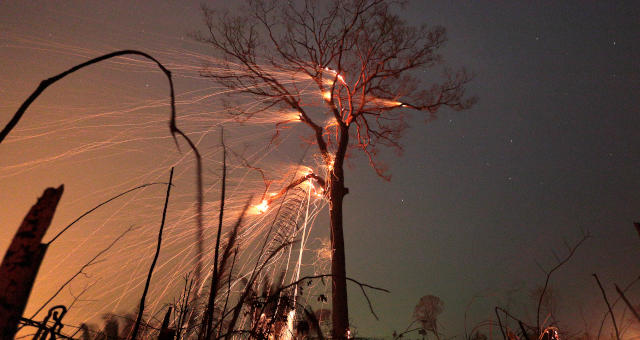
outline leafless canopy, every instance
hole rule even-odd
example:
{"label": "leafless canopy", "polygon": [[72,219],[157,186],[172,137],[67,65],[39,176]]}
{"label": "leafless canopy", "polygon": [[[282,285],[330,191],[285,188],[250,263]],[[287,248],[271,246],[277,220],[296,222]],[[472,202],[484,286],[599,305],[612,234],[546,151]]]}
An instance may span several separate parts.
{"label": "leafless canopy", "polygon": [[194,34],[198,40],[210,44],[222,53],[223,63],[206,69],[203,73],[237,94],[250,96],[254,101],[235,112],[247,117],[273,109],[294,111],[298,120],[310,127],[325,163],[341,166],[349,146],[359,148],[367,154],[371,164],[380,176],[386,177],[384,170],[375,160],[379,145],[389,146],[400,150],[399,138],[406,125],[404,112],[408,109],[425,111],[431,119],[442,105],[458,110],[469,107],[475,99],[464,97],[464,84],[470,80],[470,75],[464,70],[456,72],[446,71],[440,83],[424,84],[417,76],[416,70],[432,68],[442,60],[437,50],[446,42],[445,28],[437,26],[410,27],[394,11],[402,3],[382,0],[357,0],[331,1],[309,0],[299,1],[249,0],[244,14],[217,13],[207,7],[203,9],[207,31]]}

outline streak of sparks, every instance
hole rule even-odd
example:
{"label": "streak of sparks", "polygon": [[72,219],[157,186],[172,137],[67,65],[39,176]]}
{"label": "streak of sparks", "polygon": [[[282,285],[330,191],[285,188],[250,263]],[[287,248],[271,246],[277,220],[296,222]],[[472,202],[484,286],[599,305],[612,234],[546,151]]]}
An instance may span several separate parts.
{"label": "streak of sparks", "polygon": [[[157,113],[167,106],[165,97],[148,93],[143,81],[113,81],[105,75],[133,75],[142,79],[155,72],[150,64],[134,58],[121,58],[96,70],[84,81],[92,86],[80,86],[71,81],[72,90],[61,90],[60,98],[43,100],[33,114],[42,118],[19,126],[2,145],[7,151],[0,164],[0,183],[30,181],[41,173],[56,170],[64,181],[83,188],[65,202],[63,218],[134,185],[163,179],[169,167],[176,166],[176,187],[167,221],[161,260],[158,264],[149,293],[148,309],[151,316],[180,295],[185,276],[196,263],[193,254],[192,163],[188,152],[176,151],[166,126],[166,117]],[[158,202],[164,195],[149,188],[89,217],[74,231],[55,241],[59,246],[50,249],[26,312],[31,313],[88,258],[92,249],[98,248],[124,227],[135,226],[136,231],[122,240],[102,263],[96,263],[70,287],[70,294],[56,298],[55,303],[68,304],[74,299],[73,292],[83,287],[90,287],[65,318],[68,323],[96,322],[106,313],[120,313],[135,308],[131,303],[142,288],[155,244],[155,226],[159,211]],[[313,173],[310,168],[294,165],[288,150],[277,147],[268,150],[263,142],[272,136],[274,124],[284,121],[294,122],[302,119],[301,113],[274,109],[257,114],[248,122],[239,122],[233,117],[222,114],[223,110],[213,101],[222,96],[233,95],[229,90],[211,86],[211,82],[200,77],[201,64],[217,65],[219,60],[193,52],[162,47],[149,53],[160,56],[173,73],[177,83],[188,84],[177,96],[179,122],[200,147],[205,165],[210,169],[217,169],[220,149],[210,146],[221,124],[229,128],[229,148],[247,151],[242,155],[254,164],[262,164],[280,187],[286,186],[291,171]],[[231,288],[233,292],[250,272],[250,263],[260,256],[253,244],[261,240],[281,201],[270,197],[254,207],[258,213],[248,216],[238,235],[245,261],[238,262]],[[224,226],[233,225],[247,198],[264,189],[262,180],[242,165],[230,164],[228,187],[234,188],[225,202]],[[50,41],[25,37],[12,41],[12,48],[41,51],[76,61],[102,54],[104,49],[93,50]],[[310,250],[309,231],[317,215],[326,205],[321,187],[312,179],[303,188],[309,192],[303,219],[307,231],[299,252]],[[315,272],[323,269],[329,260],[302,256],[290,261],[305,271]],[[214,174],[207,178],[206,198],[216,197],[220,179]],[[214,199],[205,203],[205,220],[215,219],[219,202]],[[286,268],[287,255],[283,254],[271,260],[272,273]],[[288,74],[282,76],[301,86],[310,80],[302,75]],[[8,92],[11,101],[4,101],[3,106],[18,105],[20,94]],[[298,136],[290,129],[283,132],[282,140],[295,140]],[[257,106],[260,102],[245,100],[240,104],[244,110]],[[204,244],[213,244],[216,236],[206,231]],[[205,268],[211,267],[213,256],[205,256],[201,265]],[[294,276],[289,269],[287,281]],[[317,91],[308,95],[317,99]],[[93,80],[104,78],[104,83]],[[313,164],[319,170],[322,164]]]}

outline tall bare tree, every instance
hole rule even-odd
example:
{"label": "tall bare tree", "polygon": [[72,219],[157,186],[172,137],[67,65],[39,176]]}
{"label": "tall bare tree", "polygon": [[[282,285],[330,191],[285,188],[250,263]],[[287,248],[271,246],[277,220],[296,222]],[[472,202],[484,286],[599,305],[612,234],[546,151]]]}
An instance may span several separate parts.
{"label": "tall bare tree", "polygon": [[[248,119],[256,115],[281,110],[296,112],[292,120],[301,122],[309,128],[327,172],[325,178],[313,173],[293,182],[288,188],[310,180],[322,185],[330,206],[330,227],[332,254],[332,336],[336,339],[346,339],[349,328],[343,231],[343,198],[349,192],[345,186],[344,161],[351,149],[363,151],[378,175],[388,180],[390,177],[376,157],[381,146],[401,149],[399,140],[406,126],[405,115],[408,111],[423,111],[432,119],[443,105],[458,110],[468,108],[475,100],[464,96],[464,86],[472,77],[465,71],[445,71],[441,79],[427,85],[422,73],[419,78],[415,70],[432,68],[442,62],[438,51],[446,41],[445,29],[438,26],[411,27],[394,12],[401,3],[383,0],[336,0],[332,1],[310,0],[287,1],[269,0],[247,0],[245,9],[233,13],[217,12],[203,5],[203,11],[207,30],[194,34],[197,40],[211,44],[221,55],[223,61],[204,70],[203,75],[211,78],[244,99],[253,98],[251,105],[239,105],[233,110]],[[288,120],[284,119],[275,126],[276,133]]]}

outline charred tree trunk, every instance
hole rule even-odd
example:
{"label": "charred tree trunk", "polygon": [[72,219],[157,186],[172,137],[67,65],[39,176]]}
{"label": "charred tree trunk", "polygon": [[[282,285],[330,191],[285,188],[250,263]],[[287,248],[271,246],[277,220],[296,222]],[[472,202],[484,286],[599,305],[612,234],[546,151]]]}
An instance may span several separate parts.
{"label": "charred tree trunk", "polygon": [[25,217],[10,245],[0,266],[0,339],[12,339],[15,334],[19,320],[23,313],[34,282],[48,245],[41,243],[43,237],[49,227],[59,201],[63,192],[63,185],[58,188],[47,188]]}
{"label": "charred tree trunk", "polygon": [[344,191],[344,183],[339,181],[333,182],[331,183],[330,202],[330,223],[332,254],[331,270],[332,276],[332,314],[333,332],[332,337],[335,339],[345,339],[348,327],[348,311],[346,281],[346,271],[342,215]]}
{"label": "charred tree trunk", "polygon": [[330,172],[329,188],[330,220],[330,233],[332,252],[331,270],[332,278],[332,339],[346,339],[349,327],[346,274],[345,248],[343,230],[343,200],[348,191],[344,184],[344,177],[343,164],[349,137],[348,131],[348,127],[342,126],[339,145],[336,154],[333,168]]}

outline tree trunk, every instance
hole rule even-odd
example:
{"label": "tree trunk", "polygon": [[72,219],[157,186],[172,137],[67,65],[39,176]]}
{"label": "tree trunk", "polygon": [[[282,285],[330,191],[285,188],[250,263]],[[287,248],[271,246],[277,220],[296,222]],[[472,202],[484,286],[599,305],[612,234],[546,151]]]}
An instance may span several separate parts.
{"label": "tree trunk", "polygon": [[332,255],[331,269],[332,279],[332,339],[346,339],[349,325],[348,313],[346,278],[345,253],[343,231],[343,217],[342,213],[343,205],[343,199],[347,192],[344,186],[344,176],[341,164],[339,167],[335,167],[331,173],[330,194],[330,224]]}

